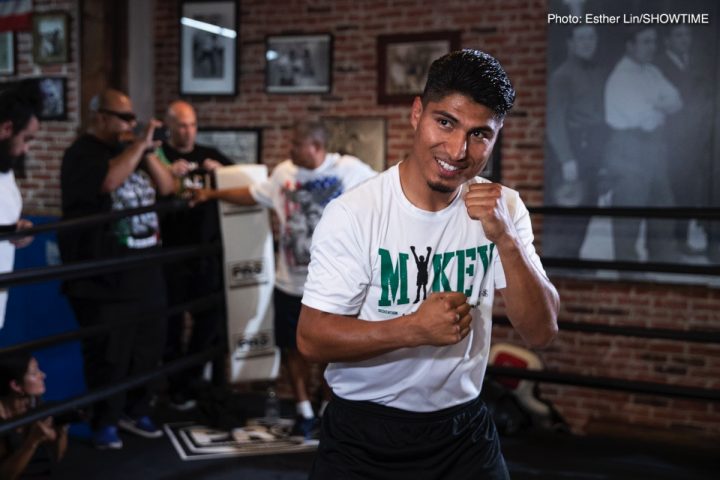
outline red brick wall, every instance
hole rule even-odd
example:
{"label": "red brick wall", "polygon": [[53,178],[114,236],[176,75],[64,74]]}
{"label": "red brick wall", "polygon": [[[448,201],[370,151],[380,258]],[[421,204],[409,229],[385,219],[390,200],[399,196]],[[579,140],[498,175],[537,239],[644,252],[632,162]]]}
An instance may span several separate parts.
{"label": "red brick wall", "polygon": [[[426,2],[418,0],[376,1],[254,1],[242,1],[240,28],[241,54],[238,98],[230,99],[219,97],[194,100],[201,124],[219,126],[261,126],[264,131],[262,161],[272,167],[286,156],[288,127],[294,119],[328,116],[382,116],[387,119],[388,165],[395,164],[404,157],[412,142],[408,120],[409,106],[380,106],[376,100],[376,39],[377,35],[460,29],[463,47],[482,48],[497,57],[506,68],[518,92],[516,106],[506,122],[503,141],[503,182],[520,190],[527,204],[540,205],[542,197],[546,70],[546,2],[542,0],[503,0]],[[563,332],[551,347],[539,353],[550,370],[720,389],[720,346],[570,332]],[[566,320],[646,327],[689,329],[720,329],[720,291],[699,287],[660,286],[554,279],[563,300],[562,318]],[[541,395],[552,401],[576,432],[597,431],[596,424],[613,423],[630,428],[649,427],[690,433],[698,437],[720,434],[720,405],[712,403],[544,384]],[[334,35],[334,66],[332,94],[318,95],[269,95],[264,92],[264,39],[267,34],[330,32]],[[159,0],[157,7],[157,33],[155,45],[157,60],[156,112],[161,113],[169,101],[178,96],[178,52],[177,5],[175,1]],[[523,343],[506,327],[495,327],[496,339]],[[289,393],[286,384],[281,393]]]}
{"label": "red brick wall", "polygon": [[[712,389],[720,389],[720,345],[561,331],[555,342],[540,354],[549,369],[571,373]],[[566,279],[553,279],[561,294],[562,304],[561,320],[620,326],[685,330],[717,330],[720,325],[718,310],[720,306],[720,291],[703,287],[670,285],[659,286],[616,282],[584,282]],[[577,432],[596,432],[608,430],[609,426],[656,427],[686,439],[720,435],[720,404],[705,401],[607,391],[596,389],[544,384],[540,387],[542,396],[550,400]],[[506,327],[494,326],[494,341],[506,341],[521,344],[518,335]]]}
{"label": "red brick wall", "polygon": [[79,122],[78,104],[79,90],[78,9],[76,0],[34,0],[34,12],[63,11],[68,12],[70,35],[70,51],[68,64],[36,65],[33,61],[31,32],[16,32],[15,38],[16,46],[16,75],[9,77],[3,77],[0,81],[43,76],[58,76],[67,78],[66,100],[68,116],[68,120],[60,121],[43,121],[37,136],[31,147],[31,151],[26,160],[26,178],[18,180],[23,196],[25,214],[60,214],[59,169],[63,151],[75,138]]}
{"label": "red brick wall", "polygon": [[[295,119],[328,116],[381,116],[387,118],[388,164],[395,164],[404,157],[411,144],[411,133],[408,122],[409,105],[392,106],[378,105],[376,99],[376,37],[381,34],[452,30],[461,30],[463,46],[483,47],[501,60],[514,80],[519,94],[516,111],[506,130],[505,177],[509,184],[537,188],[541,179],[543,113],[545,76],[543,2],[482,2],[482,8],[465,1],[430,2],[410,1],[340,1],[245,1],[241,2],[239,96],[233,99],[218,97],[196,101],[200,125],[263,126],[263,161],[272,166],[285,158],[288,147],[287,130]],[[328,32],[334,35],[334,67],[332,93],[323,95],[265,95],[264,52],[266,35],[298,32],[311,33]],[[160,115],[168,103],[178,96],[178,7],[175,1],[159,0],[157,5],[156,68],[156,111]]]}
{"label": "red brick wall", "polygon": [[[201,125],[263,127],[262,160],[272,167],[286,156],[288,128],[295,118],[317,118],[323,116],[381,116],[387,119],[388,165],[403,159],[411,144],[407,106],[379,106],[376,101],[376,37],[381,34],[422,32],[437,30],[461,30],[463,47],[483,48],[503,62],[518,91],[516,106],[506,122],[503,143],[503,179],[506,184],[520,190],[527,204],[536,205],[541,203],[546,70],[545,0],[504,0],[423,2],[419,0],[355,1],[245,0],[241,1],[239,93],[236,98],[210,97],[193,99]],[[561,332],[553,346],[539,353],[549,369],[578,373],[720,389],[720,346],[570,332]],[[645,327],[720,330],[720,291],[701,287],[555,279],[563,301],[561,317],[565,320]],[[701,438],[720,434],[720,406],[716,403],[543,384],[541,394],[551,400],[577,433],[597,431],[600,424],[616,424],[635,431],[647,427]],[[78,121],[76,1],[35,0],[36,10],[68,8],[74,33],[70,64],[41,68],[31,65],[31,40],[29,32],[18,35],[19,75],[60,74],[68,76],[69,122],[45,122],[28,166],[28,179],[21,182],[27,210],[49,213],[58,211],[58,167],[62,149],[72,140]],[[266,34],[330,32],[334,35],[333,92],[323,95],[268,95],[264,93],[264,41]],[[156,112],[161,116],[166,104],[178,96],[178,1],[156,0]],[[522,343],[509,328],[495,327],[496,339]],[[289,393],[286,383],[280,393]]]}

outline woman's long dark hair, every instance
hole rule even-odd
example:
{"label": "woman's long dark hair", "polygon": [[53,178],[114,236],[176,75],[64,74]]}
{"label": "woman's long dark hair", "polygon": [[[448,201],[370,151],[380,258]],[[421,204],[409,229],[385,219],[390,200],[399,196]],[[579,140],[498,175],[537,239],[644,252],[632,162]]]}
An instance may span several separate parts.
{"label": "woman's long dark hair", "polygon": [[21,385],[23,379],[28,370],[32,356],[29,352],[5,356],[0,356],[0,397],[8,396],[12,392],[10,383],[14,380]]}

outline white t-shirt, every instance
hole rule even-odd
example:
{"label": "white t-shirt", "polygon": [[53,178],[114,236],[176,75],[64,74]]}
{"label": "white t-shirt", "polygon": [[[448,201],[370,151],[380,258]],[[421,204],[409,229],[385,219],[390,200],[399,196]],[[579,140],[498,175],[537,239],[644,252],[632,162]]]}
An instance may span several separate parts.
{"label": "white t-shirt", "polygon": [[654,64],[640,64],[625,55],[618,63],[608,78],[605,88],[605,115],[607,123],[610,127],[620,130],[631,129],[641,129],[649,132],[654,131],[665,123],[668,106],[673,105],[672,110],[676,111],[683,105],[680,94],[670,81],[665,78],[660,70]]}
{"label": "white t-shirt", "polygon": [[[22,198],[13,173],[11,169],[8,173],[0,173],[0,225],[8,225],[16,223],[20,217],[22,206]],[[8,241],[0,241],[0,273],[4,273],[12,271],[14,262],[15,246]],[[7,290],[0,288],[0,329],[4,324],[5,313],[7,298]]]}
{"label": "white t-shirt", "polygon": [[310,257],[310,246],[313,233],[326,205],[333,199],[377,173],[356,157],[329,152],[320,166],[312,170],[298,167],[289,159],[276,166],[268,181],[250,186],[250,192],[256,202],[269,208],[273,208],[279,218],[280,238],[279,253],[276,264],[276,287],[289,295],[302,296]]}
{"label": "white t-shirt", "polygon": [[[314,237],[308,277],[302,302],[309,307],[334,314],[355,315],[362,320],[383,321],[416,311],[425,297],[422,286],[426,284],[427,296],[433,291],[461,291],[473,299],[473,291],[480,292],[480,303],[472,312],[473,320],[471,333],[458,344],[442,347],[426,346],[399,349],[364,361],[331,363],[326,370],[326,379],[336,395],[349,400],[363,400],[411,411],[435,411],[472,400],[479,395],[488,358],[494,288],[505,288],[505,277],[497,251],[485,235],[480,222],[470,219],[461,194],[449,206],[438,212],[424,211],[411,204],[400,188],[399,167],[395,166],[333,202],[327,207]],[[528,211],[516,191],[503,187],[503,194],[529,258],[543,271],[532,244],[533,238]]]}

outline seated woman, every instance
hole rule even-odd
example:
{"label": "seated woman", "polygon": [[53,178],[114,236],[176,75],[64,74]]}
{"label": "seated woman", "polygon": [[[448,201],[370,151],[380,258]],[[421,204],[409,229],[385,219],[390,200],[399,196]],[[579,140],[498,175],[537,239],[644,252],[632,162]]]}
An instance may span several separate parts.
{"label": "seated woman", "polygon": [[[15,479],[24,474],[48,474],[52,463],[63,458],[67,447],[67,426],[53,426],[53,418],[49,417],[17,429],[0,437],[0,479]],[[36,404],[40,397],[45,391],[45,374],[39,368],[37,361],[29,353],[0,357],[0,420],[5,421],[28,413]]]}

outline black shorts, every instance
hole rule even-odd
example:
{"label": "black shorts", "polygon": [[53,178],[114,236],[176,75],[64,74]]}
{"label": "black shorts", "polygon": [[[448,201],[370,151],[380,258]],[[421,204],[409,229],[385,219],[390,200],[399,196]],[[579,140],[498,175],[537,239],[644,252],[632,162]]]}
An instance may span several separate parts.
{"label": "black shorts", "polygon": [[292,349],[297,350],[296,333],[301,307],[301,301],[302,297],[288,294],[276,288],[273,293],[274,313],[274,333],[277,346],[284,349]]}
{"label": "black shorts", "polygon": [[406,411],[369,402],[350,401],[334,396],[323,414],[321,425],[320,444],[310,476],[311,480],[361,479],[416,480],[509,480],[509,474],[500,447],[499,438],[490,414],[483,402],[479,399],[440,411],[423,413]]}

